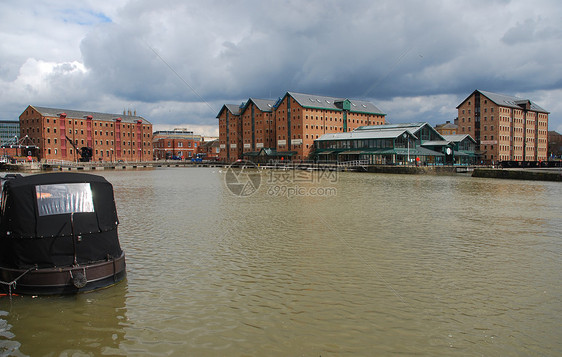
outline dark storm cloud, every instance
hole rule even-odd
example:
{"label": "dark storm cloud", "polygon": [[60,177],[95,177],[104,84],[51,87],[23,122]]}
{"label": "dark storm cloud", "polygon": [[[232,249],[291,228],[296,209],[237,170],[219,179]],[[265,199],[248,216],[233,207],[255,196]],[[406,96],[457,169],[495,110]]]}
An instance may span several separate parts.
{"label": "dark storm cloud", "polygon": [[[15,103],[19,100],[12,93],[23,93],[27,101],[40,98],[49,104],[49,97],[78,105],[105,106],[97,110],[113,111],[132,106],[143,111],[155,123],[214,123],[214,118],[223,103],[239,103],[249,97],[276,98],[289,91],[371,100],[398,120],[418,120],[422,117],[431,117],[434,123],[454,118],[456,105],[476,88],[514,95],[525,94],[557,115],[562,109],[555,98],[561,92],[562,65],[559,59],[562,34],[559,23],[562,11],[556,1],[543,0],[531,4],[525,1],[348,1],[326,0],[296,1],[179,1],[120,0],[116,5],[111,1],[79,6],[72,2],[65,2],[57,8],[54,19],[65,19],[59,26],[43,23],[43,29],[49,29],[44,41],[50,47],[40,48],[42,33],[30,27],[37,38],[27,43],[9,30],[0,43],[24,50],[0,52],[0,92]],[[26,95],[25,86],[38,96]],[[57,41],[62,49],[54,50]]]}
{"label": "dark storm cloud", "polygon": [[[327,1],[241,2],[214,1],[199,7],[186,5],[182,2],[167,1],[162,3],[136,2],[124,8],[120,24],[99,27],[85,38],[81,46],[85,64],[92,72],[98,86],[104,86],[118,96],[131,100],[147,101],[234,98],[257,96],[281,95],[288,90],[340,96],[382,98],[467,92],[476,88],[499,88],[516,85],[521,90],[531,90],[554,83],[551,74],[543,74],[539,64],[545,60],[512,46],[516,41],[541,40],[539,33],[548,32],[548,26],[526,35],[524,29],[538,23],[528,19],[502,31],[490,27],[489,22],[497,16],[497,7],[505,4],[480,2],[478,12],[446,2],[421,3],[415,2]],[[551,35],[560,40],[559,34],[551,31]]]}

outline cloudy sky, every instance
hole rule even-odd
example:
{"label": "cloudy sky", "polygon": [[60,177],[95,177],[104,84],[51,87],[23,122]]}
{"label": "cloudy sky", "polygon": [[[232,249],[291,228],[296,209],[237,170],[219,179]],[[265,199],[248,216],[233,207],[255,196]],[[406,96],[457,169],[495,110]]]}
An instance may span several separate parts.
{"label": "cloudy sky", "polygon": [[456,106],[476,89],[484,90],[531,99],[550,112],[549,130],[562,131],[562,6],[559,0],[384,1],[362,0],[249,0],[245,1],[227,0],[189,1],[185,0],[52,0],[1,0],[0,5],[0,119],[16,120],[28,105],[117,113],[129,108],[152,122],[157,130],[183,126],[206,135],[218,135],[216,115],[224,103],[238,104],[250,98],[277,99],[288,91],[369,100],[385,112],[389,122],[426,121],[435,125],[456,118]]}

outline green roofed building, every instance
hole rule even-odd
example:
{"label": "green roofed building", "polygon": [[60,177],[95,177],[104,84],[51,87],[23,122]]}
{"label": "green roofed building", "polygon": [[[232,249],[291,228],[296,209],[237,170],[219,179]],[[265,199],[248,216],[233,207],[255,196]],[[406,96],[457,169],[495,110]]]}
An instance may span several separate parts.
{"label": "green roofed building", "polygon": [[312,156],[318,161],[335,161],[339,162],[359,160],[363,161],[367,164],[411,164],[432,165],[455,164],[473,164],[477,158],[474,152],[474,141],[469,135],[444,137],[440,134],[430,125],[424,122],[386,125],[376,125],[362,126],[350,132],[326,134],[315,140],[315,150]]}

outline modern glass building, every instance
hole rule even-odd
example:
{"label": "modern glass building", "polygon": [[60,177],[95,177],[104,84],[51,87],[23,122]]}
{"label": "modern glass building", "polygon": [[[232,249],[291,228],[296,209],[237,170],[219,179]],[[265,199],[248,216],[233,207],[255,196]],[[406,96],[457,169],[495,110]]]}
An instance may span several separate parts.
{"label": "modern glass building", "polygon": [[367,164],[409,164],[432,165],[455,164],[469,164],[475,162],[474,145],[474,140],[468,135],[446,138],[440,134],[430,125],[424,122],[400,124],[365,126],[360,127],[350,132],[325,134],[315,141],[315,147],[314,158],[319,161],[334,161],[341,162],[359,160],[363,161]]}
{"label": "modern glass building", "polygon": [[19,121],[0,120],[0,145],[8,144],[13,143],[13,144],[17,143],[17,139],[19,139],[20,133],[20,125]]}

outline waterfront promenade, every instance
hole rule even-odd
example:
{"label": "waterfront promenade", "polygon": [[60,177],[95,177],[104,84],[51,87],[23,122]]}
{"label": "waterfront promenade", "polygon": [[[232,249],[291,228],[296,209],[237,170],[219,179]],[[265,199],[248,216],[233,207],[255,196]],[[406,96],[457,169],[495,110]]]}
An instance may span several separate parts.
{"label": "waterfront promenade", "polygon": [[[529,167],[513,168],[499,168],[491,166],[457,166],[443,165],[427,166],[405,165],[371,165],[361,160],[344,162],[285,162],[279,161],[264,163],[243,162],[239,165],[253,166],[258,169],[289,170],[305,170],[348,171],[393,174],[423,174],[444,175],[469,174],[474,177],[523,180],[552,181],[562,182],[562,167],[551,167],[533,168]],[[37,171],[79,171],[124,170],[151,168],[199,167],[227,167],[231,164],[214,161],[198,162],[175,160],[140,161],[134,162],[76,162],[50,160],[44,163],[30,162],[4,165],[0,170],[32,172]]]}

